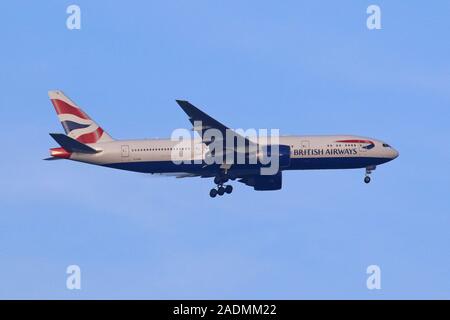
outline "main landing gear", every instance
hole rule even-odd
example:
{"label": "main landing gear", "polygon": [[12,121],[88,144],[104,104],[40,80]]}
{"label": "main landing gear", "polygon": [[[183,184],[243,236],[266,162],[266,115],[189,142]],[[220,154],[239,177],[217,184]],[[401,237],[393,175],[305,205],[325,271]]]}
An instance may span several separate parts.
{"label": "main landing gear", "polygon": [[223,185],[229,180],[226,178],[215,177],[214,182],[217,186],[217,188],[215,188],[211,189],[209,195],[213,198],[217,196],[217,195],[221,196],[225,194],[225,193],[230,194],[232,193],[233,187],[230,185]]}
{"label": "main landing gear", "polygon": [[371,167],[367,167],[366,169],[364,181],[366,184],[370,183],[371,179],[370,176],[371,172],[377,168],[374,166]]}

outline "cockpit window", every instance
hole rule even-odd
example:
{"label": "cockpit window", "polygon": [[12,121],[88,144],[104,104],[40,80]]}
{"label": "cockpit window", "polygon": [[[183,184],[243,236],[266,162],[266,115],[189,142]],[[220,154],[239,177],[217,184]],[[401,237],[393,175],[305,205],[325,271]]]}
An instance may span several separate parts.
{"label": "cockpit window", "polygon": [[384,147],[390,148],[391,146],[389,144],[385,143],[382,144],[383,146]]}

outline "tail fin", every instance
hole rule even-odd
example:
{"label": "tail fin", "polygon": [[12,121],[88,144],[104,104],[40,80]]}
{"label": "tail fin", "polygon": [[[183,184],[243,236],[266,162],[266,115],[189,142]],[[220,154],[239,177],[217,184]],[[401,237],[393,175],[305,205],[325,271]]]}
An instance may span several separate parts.
{"label": "tail fin", "polygon": [[93,120],[75,103],[66,96],[62,91],[56,90],[48,91],[49,96],[58,116],[59,119],[67,135],[72,138],[84,144],[113,141],[112,137],[106,132]]}

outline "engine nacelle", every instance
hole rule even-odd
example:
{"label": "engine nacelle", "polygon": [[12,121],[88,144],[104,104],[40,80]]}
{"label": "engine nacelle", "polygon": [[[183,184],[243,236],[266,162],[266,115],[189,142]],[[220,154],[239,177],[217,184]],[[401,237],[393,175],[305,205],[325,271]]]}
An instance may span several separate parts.
{"label": "engine nacelle", "polygon": [[256,175],[243,178],[239,181],[245,183],[246,185],[253,186],[254,190],[263,191],[274,190],[278,190],[282,188],[282,174],[283,173],[279,172],[275,175]]}
{"label": "engine nacelle", "polygon": [[269,159],[272,163],[274,157],[278,157],[278,163],[280,168],[285,168],[290,166],[291,156],[291,150],[290,146],[286,145],[268,145],[266,146],[260,148],[262,148],[258,154],[258,160],[265,166],[270,166],[270,162],[268,163]]}

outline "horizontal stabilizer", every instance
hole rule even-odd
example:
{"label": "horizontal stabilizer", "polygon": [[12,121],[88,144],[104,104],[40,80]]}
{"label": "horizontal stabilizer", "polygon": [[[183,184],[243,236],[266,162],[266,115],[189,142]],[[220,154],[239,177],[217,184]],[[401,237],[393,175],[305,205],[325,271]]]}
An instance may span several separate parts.
{"label": "horizontal stabilizer", "polygon": [[50,133],[50,136],[62,147],[69,152],[90,153],[96,153],[98,152],[94,149],[66,135],[62,134],[54,133]]}
{"label": "horizontal stabilizer", "polygon": [[44,160],[48,161],[59,160],[64,159],[62,158],[57,157],[51,156],[53,157],[49,157],[42,160]]}

